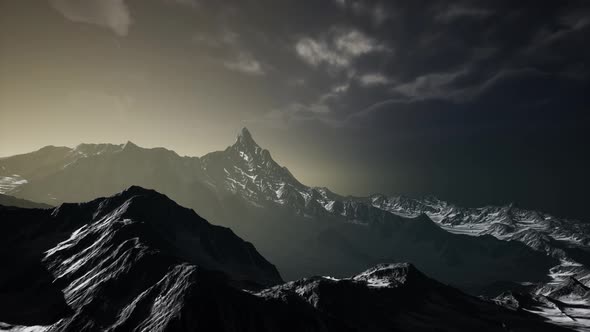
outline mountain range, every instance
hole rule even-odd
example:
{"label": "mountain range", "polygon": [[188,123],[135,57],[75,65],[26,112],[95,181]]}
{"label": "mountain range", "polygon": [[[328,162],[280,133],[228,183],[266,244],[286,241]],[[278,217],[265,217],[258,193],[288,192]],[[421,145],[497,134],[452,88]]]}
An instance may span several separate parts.
{"label": "mountain range", "polygon": [[586,288],[590,283],[590,224],[556,217],[537,211],[522,210],[511,205],[463,208],[433,197],[414,198],[376,194],[366,197],[342,196],[322,187],[306,186],[296,179],[290,171],[273,160],[269,151],[259,146],[244,127],[234,144],[222,151],[213,152],[201,157],[184,157],[164,148],[145,149],[130,142],[121,145],[105,144],[82,144],[74,148],[48,146],[34,152],[0,159],[0,191],[4,194],[44,204],[59,205],[65,202],[82,202],[116,194],[133,185],[151,188],[166,195],[179,204],[193,209],[212,223],[230,228],[240,237],[254,244],[261,254],[275,264],[285,280],[294,280],[316,275],[328,275],[338,279],[343,279],[383,262],[410,262],[430,276],[472,294],[495,296],[506,290],[515,291],[496,300],[502,303],[511,303],[521,295],[531,299],[528,303],[536,303],[531,312],[543,306],[546,316],[555,313],[559,319],[577,325],[590,320],[577,317],[590,307],[590,299],[578,289],[567,292],[573,282]]}
{"label": "mountain range", "polygon": [[0,330],[13,331],[340,331],[428,331],[435,329],[449,331],[481,330],[486,331],[565,331],[569,329],[550,324],[541,316],[501,302],[474,297],[430,278],[409,263],[381,264],[348,278],[312,277],[284,283],[274,266],[264,259],[251,244],[242,240],[227,228],[212,225],[191,210],[180,206],[165,196],[154,191],[133,186],[118,194],[84,203],[65,203],[51,209],[0,207],[1,233],[0,260],[3,264],[3,272],[0,276]]}

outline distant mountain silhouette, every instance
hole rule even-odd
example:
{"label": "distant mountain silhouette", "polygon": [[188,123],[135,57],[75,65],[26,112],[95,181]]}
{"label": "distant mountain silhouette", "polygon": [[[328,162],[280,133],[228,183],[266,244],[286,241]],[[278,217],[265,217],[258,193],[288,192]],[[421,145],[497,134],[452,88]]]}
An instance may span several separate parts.
{"label": "distant mountain silhouette", "polygon": [[8,195],[0,194],[0,205],[5,206],[11,206],[25,208],[35,208],[46,209],[54,207],[52,205],[46,204],[33,202],[23,199],[16,198]]}

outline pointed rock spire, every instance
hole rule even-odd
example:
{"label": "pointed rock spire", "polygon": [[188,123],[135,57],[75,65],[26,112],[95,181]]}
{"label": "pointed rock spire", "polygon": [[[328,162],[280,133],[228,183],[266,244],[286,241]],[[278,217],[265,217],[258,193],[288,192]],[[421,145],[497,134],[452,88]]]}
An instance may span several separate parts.
{"label": "pointed rock spire", "polygon": [[250,131],[245,127],[243,127],[238,135],[238,137],[246,137],[250,139],[252,139],[252,137]]}
{"label": "pointed rock spire", "polygon": [[258,153],[258,151],[262,151],[262,149],[254,140],[248,129],[245,127],[241,129],[241,130],[237,137],[237,140],[233,147],[240,151]]}
{"label": "pointed rock spire", "polygon": [[237,137],[237,142],[246,145],[256,145],[256,143],[252,137],[252,136],[249,130],[245,127],[243,127]]}
{"label": "pointed rock spire", "polygon": [[128,141],[123,145],[122,149],[125,150],[134,150],[139,149],[139,146],[130,141]]}

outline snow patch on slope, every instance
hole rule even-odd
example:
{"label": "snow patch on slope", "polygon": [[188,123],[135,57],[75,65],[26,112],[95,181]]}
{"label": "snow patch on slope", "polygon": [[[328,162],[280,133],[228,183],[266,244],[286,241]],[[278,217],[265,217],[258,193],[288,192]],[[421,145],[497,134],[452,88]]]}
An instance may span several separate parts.
{"label": "snow patch on slope", "polygon": [[6,176],[0,176],[0,194],[4,194],[18,187],[27,183],[28,183],[28,181],[17,174],[12,174],[14,175]]}

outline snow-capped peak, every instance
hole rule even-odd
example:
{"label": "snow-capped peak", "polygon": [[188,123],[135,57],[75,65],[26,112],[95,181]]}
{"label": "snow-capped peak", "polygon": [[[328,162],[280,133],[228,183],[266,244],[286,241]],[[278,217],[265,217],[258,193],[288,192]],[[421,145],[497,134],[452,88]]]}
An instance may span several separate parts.
{"label": "snow-capped peak", "polygon": [[365,281],[369,287],[396,287],[401,284],[405,284],[412,279],[420,278],[425,280],[425,276],[410,263],[395,263],[393,264],[380,264],[369,269],[353,277],[352,280],[359,281]]}

